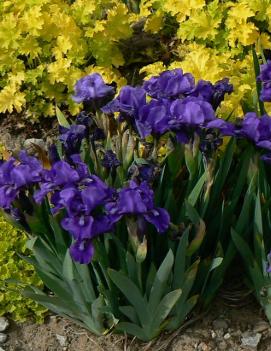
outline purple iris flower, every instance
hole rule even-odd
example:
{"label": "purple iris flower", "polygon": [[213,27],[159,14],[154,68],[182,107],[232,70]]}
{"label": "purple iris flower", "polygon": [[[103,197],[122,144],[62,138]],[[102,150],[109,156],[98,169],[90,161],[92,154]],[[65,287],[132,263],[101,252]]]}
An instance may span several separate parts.
{"label": "purple iris flower", "polygon": [[262,88],[260,98],[263,101],[270,102],[271,100],[271,60],[268,60],[267,63],[260,66],[260,74],[257,78],[258,80],[262,82]]}
{"label": "purple iris flower", "polygon": [[238,129],[235,133],[238,136],[245,137],[249,139],[254,142],[256,146],[266,149],[271,151],[271,118],[267,115],[263,115],[260,119],[255,113],[251,112],[246,114],[241,124]]}
{"label": "purple iris flower", "polygon": [[172,127],[178,127],[182,126],[195,127],[203,125],[204,123],[209,122],[215,119],[214,111],[211,105],[207,102],[199,99],[195,97],[188,97],[182,100],[178,99],[173,102],[170,107],[170,111],[172,116],[172,118],[169,123]]}
{"label": "purple iris flower", "polygon": [[69,186],[63,189],[64,190],[54,192],[52,196],[51,197],[51,202],[54,206],[52,210],[53,215],[63,208],[65,208],[67,212],[68,216],[78,215],[76,214],[84,210],[84,206],[81,199],[81,194],[79,190],[74,186]]}
{"label": "purple iris flower", "polygon": [[139,87],[124,86],[121,90],[117,98],[110,102],[105,106],[101,109],[105,113],[109,113],[120,112],[122,118],[129,116],[137,116],[140,107],[146,104],[146,94],[145,90]]}
{"label": "purple iris flower", "polygon": [[214,92],[214,87],[212,83],[208,81],[203,80],[199,80],[197,84],[194,89],[193,89],[189,95],[190,96],[199,97],[206,101],[211,103]]}
{"label": "purple iris flower", "polygon": [[19,163],[14,158],[10,158],[8,161],[3,162],[0,166],[0,207],[6,209],[10,209],[13,201],[17,198],[20,192],[35,184],[39,182],[41,178],[41,174],[43,169],[41,163],[34,157],[28,155],[25,151],[21,151],[19,155]]}
{"label": "purple iris flower", "polygon": [[93,240],[87,239],[85,240],[78,240],[73,243],[70,248],[70,252],[71,256],[74,260],[75,261],[80,263],[81,264],[88,264],[91,260],[93,258],[94,252],[94,247],[92,241]]}
{"label": "purple iris flower", "polygon": [[193,89],[195,85],[194,77],[189,73],[183,74],[183,71],[180,69],[173,69],[175,70],[166,71],[162,73],[158,76],[153,77],[149,80],[144,82],[143,87],[150,96],[157,99],[164,98],[177,98],[181,95],[186,95],[190,93]]}
{"label": "purple iris flower", "polygon": [[261,156],[262,160],[268,163],[271,163],[271,117],[267,115],[263,115],[260,119],[255,113],[251,112],[246,114],[240,125],[235,129],[235,135],[241,137],[246,138],[250,140],[258,147],[267,150],[267,153]]}
{"label": "purple iris flower", "polygon": [[125,215],[133,215],[143,217],[143,219],[150,223],[154,225],[159,233],[165,232],[168,228],[170,219],[168,212],[164,209],[155,207],[154,202],[154,194],[147,182],[143,182],[139,185],[134,181],[130,181],[128,186],[120,190],[117,201],[114,202],[107,205],[106,208],[109,214],[114,215],[119,219]]}
{"label": "purple iris flower", "polygon": [[43,170],[43,175],[39,190],[35,191],[34,198],[37,203],[41,203],[44,198],[47,194],[60,187],[64,186],[68,186],[77,182],[80,180],[80,176],[76,170],[67,162],[62,160],[54,163],[50,170]]}
{"label": "purple iris flower", "polygon": [[75,86],[75,95],[73,96],[73,100],[78,103],[85,102],[96,102],[102,99],[107,98],[112,98],[116,90],[111,86],[105,84],[100,74],[96,73],[84,77],[78,80]]}
{"label": "purple iris flower", "polygon": [[59,140],[63,143],[65,151],[67,155],[71,155],[79,152],[80,150],[81,145],[82,141],[86,136],[86,127],[83,125],[71,125],[70,128],[60,127],[60,133]]}
{"label": "purple iris flower", "polygon": [[160,100],[153,100],[149,103],[143,106],[139,111],[137,118],[135,118],[135,122],[136,128],[141,138],[144,138],[151,134],[156,134],[161,135],[169,130],[170,112],[170,101],[166,99]]}
{"label": "purple iris flower", "polygon": [[85,206],[86,212],[89,213],[97,207],[102,205],[106,202],[112,199],[114,192],[111,188],[106,185],[100,178],[94,175],[91,175],[87,187],[82,190],[81,193],[82,201]]}
{"label": "purple iris flower", "polygon": [[46,195],[50,193],[50,201],[53,206],[52,213],[55,214],[64,208],[66,214],[61,222],[61,226],[70,233],[74,240],[74,242],[70,248],[71,255],[75,261],[86,264],[89,263],[94,253],[92,240],[99,235],[112,230],[115,223],[119,216],[113,215],[109,215],[105,210],[105,206],[108,202],[112,202],[114,197],[114,190],[110,188],[98,177],[94,175],[90,175],[86,164],[81,160],[80,155],[72,155],[70,158],[70,163],[63,161],[58,161],[54,163],[51,170],[44,170],[40,188],[34,195],[36,202],[41,202]]}

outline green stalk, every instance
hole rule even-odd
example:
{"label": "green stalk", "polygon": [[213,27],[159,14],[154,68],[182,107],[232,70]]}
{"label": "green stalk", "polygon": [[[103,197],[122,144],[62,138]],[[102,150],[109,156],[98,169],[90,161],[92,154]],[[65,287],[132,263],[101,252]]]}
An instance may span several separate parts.
{"label": "green stalk", "polygon": [[263,115],[266,113],[264,106],[264,104],[260,99],[260,95],[262,87],[262,85],[260,81],[257,81],[257,77],[259,76],[260,72],[260,67],[258,58],[254,46],[252,49],[253,59],[254,69],[256,81],[256,87],[258,103],[260,114]]}

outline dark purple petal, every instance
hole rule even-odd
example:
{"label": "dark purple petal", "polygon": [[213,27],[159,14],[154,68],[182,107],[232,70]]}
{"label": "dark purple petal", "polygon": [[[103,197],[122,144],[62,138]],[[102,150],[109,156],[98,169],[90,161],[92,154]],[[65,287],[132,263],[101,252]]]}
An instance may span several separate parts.
{"label": "dark purple petal", "polygon": [[61,222],[62,227],[67,231],[71,233],[74,239],[77,240],[89,239],[94,237],[93,230],[93,226],[94,220],[92,216],[88,216],[80,215],[82,216],[72,217],[68,217],[64,218]]}
{"label": "dark purple petal", "polygon": [[146,93],[144,89],[137,87],[126,86],[121,89],[118,97],[114,100],[108,104],[103,107],[102,110],[105,113],[111,113],[118,112],[126,114],[129,116],[136,115],[138,112],[139,108],[146,104]]}
{"label": "dark purple petal", "polygon": [[189,143],[189,137],[186,131],[179,129],[180,130],[176,131],[176,139],[178,143],[185,144]]}
{"label": "dark purple petal", "polygon": [[169,99],[178,97],[183,94],[189,94],[193,89],[195,84],[193,76],[189,73],[183,74],[183,71],[180,69],[174,69],[174,70],[162,72],[159,76],[152,77],[150,80],[144,82],[143,87],[150,96],[157,99],[164,98],[169,98]]}
{"label": "dark purple petal", "polygon": [[168,228],[169,227],[170,219],[168,212],[165,209],[161,208],[156,208],[143,215],[146,220],[155,226],[158,232],[161,233],[165,232]]}
{"label": "dark purple petal", "polygon": [[92,175],[87,187],[81,191],[81,195],[82,201],[85,206],[85,210],[88,214],[89,213],[96,207],[106,203],[106,202],[110,201],[113,193],[112,189],[111,189],[101,180],[96,176]]}
{"label": "dark purple petal", "polygon": [[105,84],[100,74],[96,73],[95,73],[93,74],[92,74],[82,78],[76,83],[75,88],[75,95],[73,96],[73,100],[78,103],[84,102],[88,102],[90,101],[99,99],[104,98],[108,96],[114,95],[115,91],[115,89],[114,88],[110,86]]}
{"label": "dark purple petal", "polygon": [[199,80],[196,86],[189,95],[190,96],[199,97],[208,102],[211,103],[214,92],[214,87],[212,83],[208,81],[203,80]]}
{"label": "dark purple petal", "polygon": [[92,260],[94,253],[94,247],[91,240],[77,240],[71,245],[70,250],[71,257],[77,262],[81,264],[88,264]]}
{"label": "dark purple petal", "polygon": [[270,164],[271,164],[271,153],[267,154],[265,154],[260,157],[261,159],[262,160],[267,163]]}
{"label": "dark purple petal", "polygon": [[206,128],[213,128],[218,129],[221,133],[222,135],[233,136],[235,131],[235,126],[231,123],[225,121],[225,120],[216,118],[218,119],[216,119],[207,123]]}

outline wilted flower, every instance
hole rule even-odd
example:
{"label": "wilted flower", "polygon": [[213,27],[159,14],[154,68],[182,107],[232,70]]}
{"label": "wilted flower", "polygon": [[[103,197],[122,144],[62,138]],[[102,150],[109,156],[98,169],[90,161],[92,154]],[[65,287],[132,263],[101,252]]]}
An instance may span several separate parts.
{"label": "wilted flower", "polygon": [[92,132],[90,138],[93,142],[94,141],[104,140],[106,137],[104,132],[103,129],[96,127]]}
{"label": "wilted flower", "polygon": [[225,78],[219,81],[218,81],[213,85],[211,82],[203,80],[199,80],[199,81],[193,91],[188,95],[191,96],[199,97],[208,102],[212,105],[212,106],[215,111],[220,104],[224,99],[226,93],[227,94],[231,94],[233,91],[233,85],[229,83],[229,78]]}
{"label": "wilted flower", "polygon": [[92,118],[84,111],[83,111],[79,113],[76,118],[76,124],[79,125],[83,125],[85,126],[87,131],[92,125],[93,127],[94,122]]}
{"label": "wilted flower", "polygon": [[111,86],[105,84],[100,74],[95,73],[84,77],[78,80],[75,86],[75,95],[73,96],[73,100],[78,103],[85,102],[92,102],[96,103],[100,102],[105,99],[107,100],[113,97],[116,90]]}
{"label": "wilted flower", "polygon": [[226,93],[227,94],[231,94],[233,91],[233,85],[229,83],[229,79],[228,78],[224,78],[224,79],[217,81],[214,85],[214,92],[212,98],[211,103],[214,109],[216,109],[224,99]]}
{"label": "wilted flower", "polygon": [[119,160],[117,158],[116,154],[111,150],[107,150],[104,156],[102,161],[101,162],[102,166],[108,169],[113,169],[117,168],[121,164]]}
{"label": "wilted flower", "polygon": [[268,102],[271,101],[271,61],[269,60],[268,59],[267,63],[260,66],[260,75],[256,78],[258,78],[258,80],[262,82],[262,88],[260,96],[260,100]]}
{"label": "wilted flower", "polygon": [[153,77],[147,81],[143,83],[143,87],[150,96],[157,99],[164,98],[177,98],[181,95],[186,95],[190,93],[193,89],[195,84],[193,76],[189,73],[183,74],[183,71],[180,69],[176,69],[172,70],[163,72],[158,76]]}
{"label": "wilted flower", "polygon": [[151,183],[154,179],[157,172],[157,168],[153,163],[149,163],[137,164],[136,162],[128,168],[128,176],[132,179],[136,179],[140,182],[147,181],[145,182]]}
{"label": "wilted flower", "polygon": [[55,144],[53,144],[49,146],[48,151],[48,155],[50,163],[52,164],[60,160],[60,158],[57,148]]}
{"label": "wilted flower", "polygon": [[79,152],[80,150],[81,144],[86,135],[86,127],[83,125],[71,125],[70,128],[60,127],[60,133],[59,140],[63,143],[66,155],[71,155]]}
{"label": "wilted flower", "polygon": [[201,136],[200,145],[200,149],[204,155],[208,157],[212,155],[215,150],[223,143],[223,139],[212,130],[209,131],[207,130],[204,136]]}

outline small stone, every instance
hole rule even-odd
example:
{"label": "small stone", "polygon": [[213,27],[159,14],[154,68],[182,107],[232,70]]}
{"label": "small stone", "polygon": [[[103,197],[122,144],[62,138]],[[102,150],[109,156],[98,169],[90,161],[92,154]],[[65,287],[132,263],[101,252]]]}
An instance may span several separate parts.
{"label": "small stone", "polygon": [[266,330],[270,327],[269,323],[268,323],[264,321],[260,321],[254,326],[253,331],[256,333],[258,333],[262,332]]}
{"label": "small stone", "polygon": [[56,334],[56,337],[61,347],[62,345],[62,347],[66,346],[67,337],[65,336],[61,336],[63,335]]}
{"label": "small stone", "polygon": [[258,345],[261,339],[262,335],[260,333],[252,334],[244,333],[242,338],[241,339],[242,346],[247,346],[253,348],[257,348]]}
{"label": "small stone", "polygon": [[208,346],[205,344],[207,343],[201,342],[198,346],[197,350],[203,351],[207,351],[208,350]]}
{"label": "small stone", "polygon": [[34,155],[37,153],[37,148],[39,148],[43,150],[47,149],[46,148],[45,142],[41,139],[31,138],[25,140],[23,145],[26,150],[29,154]]}
{"label": "small stone", "polygon": [[219,341],[218,348],[220,350],[227,350],[227,345],[225,341],[221,341],[220,343]]}
{"label": "small stone", "polygon": [[221,329],[226,329],[228,328],[228,324],[225,320],[221,319],[216,319],[218,320],[214,320],[212,324],[213,324],[213,326],[214,330]]}
{"label": "small stone", "polygon": [[0,347],[0,351],[6,351],[1,347]]}
{"label": "small stone", "polygon": [[213,339],[216,338],[216,334],[212,329],[211,331],[211,336]]}
{"label": "small stone", "polygon": [[3,333],[0,333],[0,344],[5,343],[7,339],[7,335]]}
{"label": "small stone", "polygon": [[227,333],[224,335],[224,339],[227,340],[231,338],[231,334],[230,333]]}
{"label": "small stone", "polygon": [[1,332],[5,331],[8,327],[9,326],[9,322],[7,318],[3,317],[0,317],[0,332]]}

